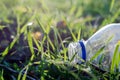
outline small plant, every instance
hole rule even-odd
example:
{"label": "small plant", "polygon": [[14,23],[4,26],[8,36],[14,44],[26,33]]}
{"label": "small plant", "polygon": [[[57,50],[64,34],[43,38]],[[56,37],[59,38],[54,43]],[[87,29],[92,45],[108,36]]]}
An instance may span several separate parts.
{"label": "small plant", "polygon": [[[100,28],[105,25],[109,23],[115,22],[119,22],[119,18],[120,18],[119,14],[120,12],[119,8],[120,2],[116,0],[99,0],[95,1],[91,0],[69,0],[71,1],[63,0],[39,0],[35,1],[29,0],[19,0],[21,1],[16,0],[12,1],[6,0],[0,0],[0,6],[1,4],[0,11],[0,66],[0,80],[56,80],[110,80],[119,80],[120,76],[120,72],[117,72],[117,68],[119,68],[119,60],[120,62],[119,53],[119,47],[120,43],[118,42],[115,49],[111,65],[110,73],[102,70],[99,67],[92,65],[90,61],[84,64],[79,64],[71,65],[72,58],[70,61],[68,58],[68,48],[67,50],[68,44],[72,41],[77,41],[81,39],[87,39]],[[104,45],[96,54],[92,59],[91,57],[91,61],[95,59],[102,51],[104,51],[105,46]],[[104,56],[103,56],[100,61],[101,64],[102,59]]]}

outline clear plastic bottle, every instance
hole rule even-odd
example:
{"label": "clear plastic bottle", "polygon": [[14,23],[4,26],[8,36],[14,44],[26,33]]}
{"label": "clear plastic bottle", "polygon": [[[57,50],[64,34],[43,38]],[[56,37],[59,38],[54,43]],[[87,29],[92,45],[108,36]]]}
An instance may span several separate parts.
{"label": "clear plastic bottle", "polygon": [[82,59],[85,61],[89,61],[93,56],[94,55],[102,48],[104,47],[103,51],[101,51],[100,55],[92,61],[92,63],[99,66],[99,62],[103,54],[103,56],[104,56],[101,62],[101,66],[100,68],[104,69],[102,70],[107,70],[107,72],[110,68],[112,58],[115,48],[116,45],[119,40],[120,42],[120,23],[112,23],[114,24],[110,24],[105,26],[99,30],[94,34],[86,41],[82,40],[77,42],[71,42],[68,47],[68,56],[71,61],[72,59],[72,63],[80,63],[82,62],[81,58]]}

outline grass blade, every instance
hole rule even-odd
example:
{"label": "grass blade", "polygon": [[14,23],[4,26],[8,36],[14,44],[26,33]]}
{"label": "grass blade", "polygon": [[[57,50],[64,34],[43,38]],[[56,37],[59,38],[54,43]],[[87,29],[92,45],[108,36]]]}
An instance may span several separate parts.
{"label": "grass blade", "polygon": [[112,11],[115,1],[116,0],[112,0],[111,2],[110,11]]}
{"label": "grass blade", "polygon": [[79,31],[78,30],[78,34],[77,37],[78,35],[77,40],[80,40],[81,32],[81,27]]}
{"label": "grass blade", "polygon": [[[34,55],[35,52],[34,53],[33,42],[32,37],[30,31],[28,29],[28,44],[32,55],[30,60],[32,61],[35,56],[35,53]],[[28,27],[29,27],[29,26],[28,25]]]}
{"label": "grass blade", "polygon": [[72,31],[73,30],[69,29],[74,41],[77,41],[77,39],[75,35]]}
{"label": "grass blade", "polygon": [[37,45],[38,53],[37,55],[39,55],[39,53],[41,50],[42,49],[40,45],[36,39],[34,38],[33,37],[33,42],[34,40],[36,47]]}
{"label": "grass blade", "polygon": [[40,21],[37,17],[36,19],[37,23],[38,23],[40,28],[41,28],[44,33],[46,33],[46,30],[40,22]]}
{"label": "grass blade", "polygon": [[118,41],[118,44],[116,46],[113,57],[112,58],[111,69],[110,70],[112,74],[115,70],[116,67],[116,69],[119,68],[119,63],[120,57],[119,59],[120,55],[119,52],[120,54],[119,49],[120,43]]}
{"label": "grass blade", "polygon": [[111,72],[114,72],[114,70],[116,63],[116,54],[117,56],[119,46],[117,45],[115,49],[114,54],[112,60],[111,68]]}
{"label": "grass blade", "polygon": [[101,47],[101,49],[97,51],[97,53],[89,60],[92,61],[100,55],[103,50],[104,50],[105,46]]}
{"label": "grass blade", "polygon": [[3,74],[4,72],[3,68],[1,72],[0,70],[0,80],[4,80]]}
{"label": "grass blade", "polygon": [[78,53],[75,53],[70,60],[70,62],[72,62],[77,54]]}
{"label": "grass blade", "polygon": [[28,68],[28,66],[27,66],[24,74],[22,78],[22,80],[26,80]]}
{"label": "grass blade", "polygon": [[2,55],[3,57],[7,55],[10,49],[12,49],[16,42],[18,41],[19,37],[18,36],[15,38],[14,39],[10,44],[4,51],[3,53],[2,51]]}

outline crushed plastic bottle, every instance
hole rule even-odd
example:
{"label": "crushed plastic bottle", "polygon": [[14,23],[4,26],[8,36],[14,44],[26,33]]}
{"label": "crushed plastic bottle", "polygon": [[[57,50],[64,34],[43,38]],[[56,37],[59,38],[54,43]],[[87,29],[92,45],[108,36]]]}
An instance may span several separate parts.
{"label": "crushed plastic bottle", "polygon": [[83,59],[85,61],[90,61],[90,60],[100,49],[104,48],[99,55],[99,56],[92,61],[92,63],[99,66],[100,59],[102,59],[101,63],[101,67],[100,68],[104,70],[109,71],[110,69],[111,62],[112,58],[115,48],[115,47],[118,42],[119,40],[120,42],[120,23],[112,23],[114,24],[110,24],[105,26],[99,30],[94,34],[87,40],[86,41],[82,40],[77,42],[71,42],[68,47],[68,56],[69,60],[72,60],[72,63],[80,63],[78,64],[82,63]]}

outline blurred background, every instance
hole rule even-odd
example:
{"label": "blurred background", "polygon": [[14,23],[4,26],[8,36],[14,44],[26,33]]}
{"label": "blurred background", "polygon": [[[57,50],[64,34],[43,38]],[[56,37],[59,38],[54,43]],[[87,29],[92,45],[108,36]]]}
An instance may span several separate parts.
{"label": "blurred background", "polygon": [[[120,18],[119,16],[120,14],[120,8],[119,10],[120,5],[120,1],[118,0],[79,0],[34,0],[36,1],[30,0],[12,0],[14,1],[6,0],[0,0],[0,6],[1,4],[0,11],[0,25],[1,27],[5,26],[10,27],[13,31],[17,26],[21,26],[21,27],[30,22],[34,23],[33,27],[35,28],[32,30],[38,30],[38,25],[36,21],[36,17],[40,19],[41,24],[45,27],[49,24],[51,28],[51,26],[57,26],[57,23],[59,23],[58,26],[61,26],[60,22],[64,22],[66,24],[70,24],[70,26],[69,27],[74,29],[76,34],[81,26],[83,26],[83,31],[81,36],[85,38],[86,38],[93,34],[92,32],[94,32],[93,28],[93,26],[96,31],[96,27],[100,27],[110,23],[117,22],[119,22]],[[87,28],[85,29],[84,27],[86,26]],[[12,32],[15,36],[14,32],[15,31]],[[92,26],[92,30],[91,32],[91,28]],[[87,34],[88,32],[90,34]],[[87,33],[86,32],[87,30]]]}
{"label": "blurred background", "polygon": [[[81,73],[79,69],[77,68],[78,72],[77,75],[75,69],[74,72],[72,67],[72,69],[65,65],[59,62],[60,61],[66,61],[68,60],[67,55],[67,47],[70,42],[75,41],[82,39],[86,40],[92,35],[99,29],[104,26],[111,23],[119,23],[120,21],[120,0],[0,0],[0,75],[2,80],[6,75],[10,77],[11,78],[10,80],[14,79],[15,80],[21,80],[19,79],[15,79],[14,74],[2,74],[4,73],[3,69],[7,71],[6,73],[10,71],[9,68],[11,67],[15,70],[19,72],[24,68],[26,71],[30,67],[30,71],[29,69],[28,73],[35,77],[39,78],[42,80],[49,79],[54,80],[58,79],[59,80],[66,80],[70,79],[70,80],[74,79],[78,80],[80,75],[81,78]],[[28,63],[34,64],[34,61],[40,61],[38,66],[31,66],[33,67],[27,65],[29,64]],[[86,74],[82,73],[85,78],[82,80],[86,80]],[[94,79],[93,73],[89,73],[91,74]],[[16,74],[14,71],[11,72]],[[101,78],[101,75],[96,76],[100,76]],[[81,67],[80,64],[79,67]],[[8,68],[5,67],[8,66]],[[95,75],[97,74],[96,72]],[[24,80],[26,79],[21,79]]]}

